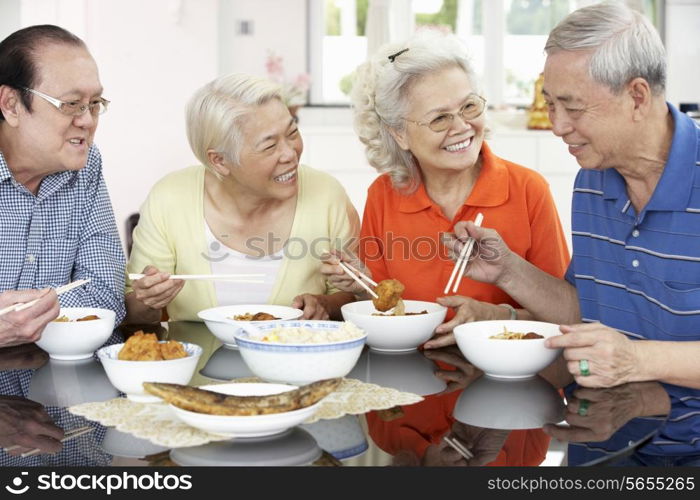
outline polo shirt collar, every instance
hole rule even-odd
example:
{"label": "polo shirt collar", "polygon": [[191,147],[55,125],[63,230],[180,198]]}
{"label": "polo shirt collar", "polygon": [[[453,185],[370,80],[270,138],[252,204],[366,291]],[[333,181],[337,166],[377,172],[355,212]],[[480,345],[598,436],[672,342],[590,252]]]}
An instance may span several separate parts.
{"label": "polo shirt collar", "polygon": [[[463,205],[485,207],[501,205],[507,201],[509,193],[508,172],[507,168],[499,158],[493,154],[486,142],[483,142],[480,154],[482,162],[481,170],[472,190],[469,196]],[[435,204],[428,195],[422,181],[416,191],[406,196],[401,197],[398,210],[403,213],[415,213],[429,208]]]}
{"label": "polo shirt collar", "polygon": [[9,179],[12,179],[12,175],[10,171],[7,163],[2,152],[0,150],[0,182],[3,182]]}
{"label": "polo shirt collar", "polygon": [[[685,210],[690,197],[693,184],[692,180],[695,172],[695,160],[698,137],[695,123],[684,114],[679,112],[672,104],[667,103],[673,119],[675,128],[669,153],[663,172],[649,202],[644,208],[644,212],[649,210],[664,211]],[[622,203],[626,203],[628,199],[625,181],[621,175],[613,167],[603,171],[603,190],[605,199],[617,199]]]}

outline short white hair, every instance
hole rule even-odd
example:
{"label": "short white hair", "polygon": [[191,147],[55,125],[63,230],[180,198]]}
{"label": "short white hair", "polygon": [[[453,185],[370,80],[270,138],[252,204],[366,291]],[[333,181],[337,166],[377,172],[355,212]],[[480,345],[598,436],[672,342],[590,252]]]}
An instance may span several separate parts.
{"label": "short white hair", "polygon": [[658,33],[649,20],[642,14],[619,3],[602,3],[576,10],[562,20],[551,32],[545,46],[545,50],[548,55],[561,51],[593,50],[589,64],[589,74],[593,80],[608,87],[615,93],[621,92],[626,84],[635,78],[641,77],[647,81],[655,95],[663,94],[665,90],[666,76],[666,56],[664,46]]}
{"label": "short white hair", "polygon": [[[405,117],[409,106],[408,95],[411,86],[423,76],[445,68],[458,67],[465,72],[475,92],[477,83],[465,45],[456,36],[432,30],[421,30],[405,42],[388,44],[379,48],[376,54],[356,70],[351,94],[355,130],[365,147],[367,160],[378,172],[389,174],[393,187],[409,192],[414,191],[420,183],[420,176],[416,162],[411,152],[401,149],[389,130],[403,131],[405,127]],[[408,49],[390,60],[389,56],[404,50]]]}
{"label": "short white hair", "polygon": [[227,161],[238,164],[241,147],[242,126],[246,117],[253,113],[257,107],[266,103],[272,99],[279,99],[282,103],[281,86],[267,79],[247,74],[230,74],[213,80],[197,90],[189,100],[186,110],[186,130],[191,149],[200,162],[218,176],[210,164],[207,152],[213,150],[222,154]]}

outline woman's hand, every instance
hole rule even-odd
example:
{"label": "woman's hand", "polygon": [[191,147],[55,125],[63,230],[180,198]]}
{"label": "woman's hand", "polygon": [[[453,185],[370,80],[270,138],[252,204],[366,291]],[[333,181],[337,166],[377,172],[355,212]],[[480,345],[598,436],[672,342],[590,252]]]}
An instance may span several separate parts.
{"label": "woman's hand", "polygon": [[[635,381],[636,371],[640,366],[635,343],[619,332],[598,322],[574,325],[561,325],[560,329],[564,335],[547,338],[544,345],[549,348],[564,348],[563,355],[567,363],[567,369],[572,374],[579,385],[586,387],[611,387]],[[588,367],[589,374],[585,375],[581,373],[582,360],[586,360]]]}
{"label": "woman's hand", "polygon": [[460,221],[454,227],[455,233],[443,233],[441,240],[448,250],[452,259],[456,261],[462,249],[469,237],[475,238],[476,242],[470,256],[464,275],[465,276],[478,281],[497,285],[507,273],[511,264],[510,258],[513,254],[495,229],[478,227],[471,221]]}
{"label": "woman's hand", "polygon": [[433,349],[455,344],[455,340],[453,332],[454,328],[459,325],[467,322],[504,319],[510,319],[510,311],[504,307],[462,296],[437,297],[437,302],[444,306],[454,308],[456,312],[455,316],[451,320],[440,325],[435,330],[435,336],[423,345],[424,349]]}
{"label": "woman's hand", "polygon": [[324,254],[321,258],[323,263],[320,270],[327,278],[330,284],[339,290],[349,292],[355,294],[358,298],[367,299],[368,295],[365,289],[346,273],[338,262],[348,263],[360,271],[368,277],[372,278],[371,272],[357,257],[343,253],[337,250],[331,250],[330,254]]}
{"label": "woman's hand", "polygon": [[154,310],[160,310],[166,307],[177,295],[186,283],[182,280],[178,280],[170,279],[170,273],[161,272],[153,266],[146,266],[142,272],[146,276],[132,282],[133,292],[134,298],[138,300],[147,307]]}
{"label": "woman's hand", "polygon": [[330,316],[329,315],[328,305],[326,301],[326,296],[320,295],[316,295],[305,293],[295,297],[292,303],[291,307],[303,310],[303,319],[324,320],[328,320]]}

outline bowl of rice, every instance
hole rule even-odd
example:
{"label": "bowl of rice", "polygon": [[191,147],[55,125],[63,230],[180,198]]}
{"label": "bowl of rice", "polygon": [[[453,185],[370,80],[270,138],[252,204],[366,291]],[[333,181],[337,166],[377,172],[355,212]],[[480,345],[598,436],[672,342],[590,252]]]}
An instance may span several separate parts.
{"label": "bowl of rice", "polygon": [[258,331],[247,331],[239,329],[234,336],[244,361],[253,374],[269,382],[303,385],[328,378],[343,377],[351,371],[357,362],[365,343],[368,334],[350,322],[310,320],[294,320],[256,325]]}

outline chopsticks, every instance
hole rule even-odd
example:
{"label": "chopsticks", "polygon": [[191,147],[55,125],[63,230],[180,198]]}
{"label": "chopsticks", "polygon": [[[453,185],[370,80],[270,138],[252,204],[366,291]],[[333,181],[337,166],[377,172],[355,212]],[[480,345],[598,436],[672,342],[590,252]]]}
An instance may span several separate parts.
{"label": "chopsticks", "polygon": [[340,267],[352,278],[366,290],[376,299],[380,298],[379,297],[376,292],[369,287],[362,279],[366,280],[370,284],[375,287],[377,286],[377,283],[360,271],[348,263],[344,263],[340,260],[339,263]]}
{"label": "chopsticks", "polygon": [[446,435],[442,437],[446,443],[461,455],[464,459],[469,460],[473,458],[474,456],[468,448],[459,441],[456,437],[452,437],[452,438]]}
{"label": "chopsticks", "polygon": [[[0,316],[10,312],[23,310],[33,306],[42,299],[36,299],[29,302],[23,303],[17,303],[0,310]],[[92,280],[88,279],[77,280],[71,283],[55,288],[55,291],[57,295],[67,292],[75,288],[82,286]]]}
{"label": "chopsticks", "polygon": [[[444,290],[444,294],[448,294],[454,279],[454,286],[451,292],[456,293],[462,278],[475,242],[474,238],[470,237],[462,248],[462,249],[446,286]],[[483,213],[478,213],[473,223],[478,227],[481,226],[483,219]]]}
{"label": "chopsticks", "polygon": [[[261,278],[265,278],[265,275],[261,273],[252,273],[248,274],[209,274],[197,275],[193,274],[171,275],[169,279],[192,280],[221,280],[234,281],[240,283],[261,283],[265,282]],[[147,276],[144,274],[128,273],[128,277],[132,280],[137,280]]]}
{"label": "chopsticks", "polygon": [[[60,441],[63,443],[67,441],[85,434],[93,431],[95,427],[87,426],[77,428],[67,432],[64,436]],[[40,453],[40,448],[36,448],[19,455],[23,458],[34,455]],[[3,451],[8,452],[22,447],[19,445],[14,445],[3,449]]]}

